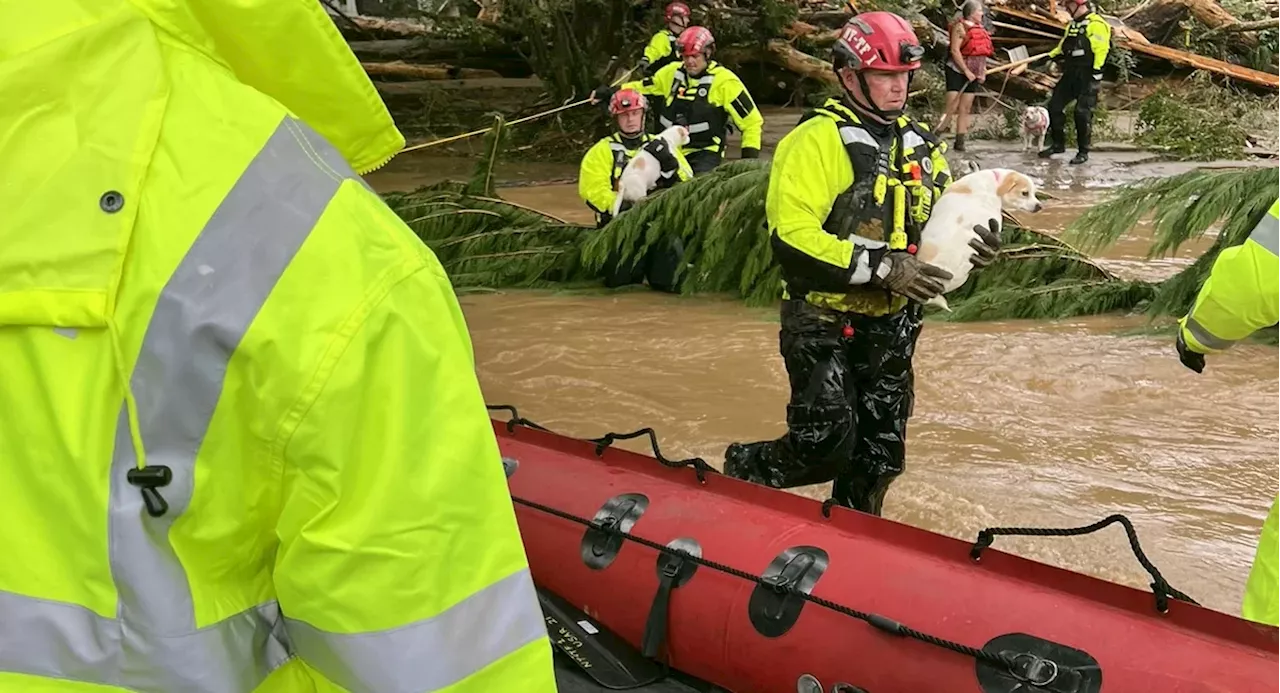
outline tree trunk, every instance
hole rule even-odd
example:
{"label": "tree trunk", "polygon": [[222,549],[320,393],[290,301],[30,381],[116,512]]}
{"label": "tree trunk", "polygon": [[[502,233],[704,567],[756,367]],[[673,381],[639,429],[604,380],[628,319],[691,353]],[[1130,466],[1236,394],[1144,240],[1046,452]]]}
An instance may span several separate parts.
{"label": "tree trunk", "polygon": [[[1236,17],[1225,10],[1213,0],[1155,0],[1126,19],[1125,25],[1141,32],[1149,41],[1166,44],[1177,29],[1180,21],[1189,15],[1210,29],[1220,29],[1241,23]],[[1243,44],[1251,48],[1257,45],[1256,37],[1244,35],[1239,38]]]}
{"label": "tree trunk", "polygon": [[376,63],[390,60],[419,63],[445,62],[460,68],[476,68],[494,71],[505,77],[529,77],[533,72],[527,61],[513,49],[484,45],[465,40],[417,38],[364,41],[352,41],[348,44],[354,53],[364,62]]}
{"label": "tree trunk", "polygon": [[469,68],[462,68],[445,65],[423,65],[411,64],[400,61],[380,63],[362,62],[362,66],[371,77],[386,76],[401,77],[419,80],[448,80],[494,78],[501,78],[500,74],[493,70]]}
{"label": "tree trunk", "polygon": [[1253,32],[1276,28],[1278,23],[1275,17],[1271,18],[1240,23],[1224,26],[1214,29],[1210,33],[1224,33]]}
{"label": "tree trunk", "polygon": [[365,16],[354,16],[349,19],[368,35],[380,37],[387,36],[405,37],[424,36],[429,35],[432,29],[429,23],[410,19],[399,19]]}
{"label": "tree trunk", "polygon": [[854,14],[841,10],[831,11],[803,12],[799,14],[799,19],[804,22],[821,25],[829,27],[841,27]]}
{"label": "tree trunk", "polygon": [[794,48],[784,41],[777,39],[772,39],[766,45],[766,51],[769,61],[799,76],[834,85],[838,84],[831,63],[809,55]]}

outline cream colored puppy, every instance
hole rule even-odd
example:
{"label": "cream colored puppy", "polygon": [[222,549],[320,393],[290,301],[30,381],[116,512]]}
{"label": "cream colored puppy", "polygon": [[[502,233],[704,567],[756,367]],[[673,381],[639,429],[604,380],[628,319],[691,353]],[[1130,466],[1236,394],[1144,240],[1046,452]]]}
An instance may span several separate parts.
{"label": "cream colored puppy", "polygon": [[[624,202],[629,201],[635,202],[645,198],[650,190],[656,186],[662,173],[660,161],[643,147],[626,165],[616,185],[616,193],[611,215],[616,218]],[[674,125],[659,133],[658,138],[664,140],[672,152],[676,152],[689,142],[689,134],[686,126]],[[693,175],[687,165],[682,165],[687,176]]]}
{"label": "cream colored puppy", "polygon": [[[964,285],[972,268],[971,259],[975,252],[969,244],[978,237],[974,230],[975,226],[987,227],[990,219],[1002,220],[1002,210],[1015,210],[1035,213],[1043,208],[1036,196],[1037,187],[1029,177],[1011,169],[986,169],[966,175],[951,185],[933,206],[931,217],[922,232],[917,257],[920,261],[942,268],[954,276],[944,284],[943,295]],[[925,303],[950,310],[945,298],[940,294]]]}

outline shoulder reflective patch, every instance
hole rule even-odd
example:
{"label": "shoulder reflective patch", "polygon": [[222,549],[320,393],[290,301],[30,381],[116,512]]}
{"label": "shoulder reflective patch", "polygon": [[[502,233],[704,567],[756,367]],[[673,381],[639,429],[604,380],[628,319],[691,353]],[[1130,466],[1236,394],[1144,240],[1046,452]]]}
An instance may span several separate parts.
{"label": "shoulder reflective patch", "polygon": [[862,127],[854,126],[845,126],[838,128],[842,141],[845,145],[858,144],[866,145],[874,148],[878,150],[880,146],[873,136]]}
{"label": "shoulder reflective patch", "polygon": [[731,106],[740,119],[745,118],[755,109],[755,104],[748,93],[745,89],[731,102]]}
{"label": "shoulder reflective patch", "polygon": [[902,139],[904,149],[914,149],[925,144],[925,139],[919,134],[913,131],[908,131],[903,134]]}
{"label": "shoulder reflective patch", "polygon": [[1268,212],[1260,221],[1251,233],[1249,239],[1257,243],[1273,254],[1280,255],[1280,220]]}

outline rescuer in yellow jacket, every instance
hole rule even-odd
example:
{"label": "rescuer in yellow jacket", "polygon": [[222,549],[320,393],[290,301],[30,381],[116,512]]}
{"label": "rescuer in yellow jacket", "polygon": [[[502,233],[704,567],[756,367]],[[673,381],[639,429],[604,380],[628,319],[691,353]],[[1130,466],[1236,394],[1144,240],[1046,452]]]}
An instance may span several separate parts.
{"label": "rescuer in yellow jacket", "polygon": [[1065,0],[1064,6],[1072,18],[1059,42],[1044,59],[1062,60],[1062,74],[1055,86],[1047,106],[1050,116],[1050,145],[1038,153],[1040,158],[1049,158],[1055,154],[1065,152],[1065,106],[1075,100],[1074,117],[1077,140],[1077,153],[1069,163],[1078,164],[1086,162],[1091,144],[1091,124],[1103,76],[1103,70],[1110,47],[1112,31],[1110,25],[1096,12],[1090,8],[1089,0]]}
{"label": "rescuer in yellow jacket", "polygon": [[[733,72],[711,59],[714,49],[714,37],[705,27],[694,26],[684,30],[678,42],[683,62],[669,64],[648,78],[621,85],[620,89],[633,89],[647,95],[660,97],[664,100],[658,110],[658,126],[660,131],[676,124],[687,125],[691,141],[681,149],[696,175],[710,171],[721,163],[726,148],[729,122],[741,132],[741,158],[755,158],[759,156],[764,119],[742,82]],[[610,87],[601,87],[593,94],[597,100],[605,100],[616,90]]]}
{"label": "rescuer in yellow jacket", "polygon": [[[1225,349],[1261,328],[1276,324],[1280,319],[1280,218],[1280,201],[1276,201],[1262,218],[1243,244],[1224,249],[1215,260],[1210,274],[1197,296],[1189,313],[1180,320],[1176,346],[1182,363],[1197,373],[1204,372],[1205,355]],[[1277,496],[1264,523],[1242,606],[1242,617],[1276,626],[1280,620],[1280,547],[1280,528],[1277,516]]]}
{"label": "rescuer in yellow jacket", "polygon": [[[647,102],[644,96],[633,90],[625,89],[614,93],[609,102],[608,111],[617,128],[613,134],[600,140],[588,150],[580,165],[579,195],[596,214],[597,228],[601,228],[613,218],[611,212],[617,195],[616,184],[627,164],[642,150],[648,151],[659,162],[660,170],[656,189],[665,189],[692,177],[690,166],[680,151],[669,146],[665,140],[644,131]],[[653,245],[642,259],[626,264],[622,263],[620,253],[612,253],[604,267],[604,284],[610,288],[648,280],[651,288],[667,292],[676,292],[676,274],[684,251],[677,242],[669,246]],[[628,200],[620,207],[619,214],[630,208],[631,204]]]}
{"label": "rescuer in yellow jacket", "polygon": [[651,76],[666,65],[681,61],[677,42],[680,35],[688,25],[692,13],[686,3],[678,1],[667,4],[664,12],[665,26],[662,31],[656,32],[645,47],[638,69],[645,76]]}
{"label": "rescuer in yellow jacket", "polygon": [[0,692],[75,693],[421,692],[554,691],[551,653],[458,304],[437,259],[358,176],[385,163],[404,143],[371,84],[323,9],[314,0],[49,0],[6,12],[0,31],[0,359]]}
{"label": "rescuer in yellow jacket", "polygon": [[[729,476],[781,488],[835,481],[831,496],[843,506],[879,515],[888,486],[904,470],[906,426],[913,404],[913,353],[922,323],[921,302],[939,294],[950,273],[918,260],[913,253],[934,202],[951,182],[944,145],[922,125],[904,114],[910,74],[921,66],[922,49],[909,23],[889,12],[867,12],[849,19],[834,45],[833,66],[846,94],[812,111],[779,143],[771,168],[765,208],[774,257],[780,266],[786,289],[781,309],[780,349],[791,384],[791,398],[786,411],[788,432],[778,439],[727,446],[724,471]],[[973,265],[981,268],[994,260],[1000,243],[995,218],[975,232]]]}

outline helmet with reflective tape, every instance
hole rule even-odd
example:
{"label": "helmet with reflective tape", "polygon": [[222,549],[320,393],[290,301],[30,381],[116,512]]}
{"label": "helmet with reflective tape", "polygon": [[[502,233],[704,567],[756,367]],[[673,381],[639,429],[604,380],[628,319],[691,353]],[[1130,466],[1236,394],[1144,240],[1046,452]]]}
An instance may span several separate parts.
{"label": "helmet with reflective tape", "polygon": [[630,89],[623,89],[614,93],[610,100],[609,107],[609,113],[614,116],[633,111],[642,110],[647,109],[647,102],[644,96],[636,90]]}
{"label": "helmet with reflective tape", "polygon": [[687,18],[691,17],[691,11],[688,5],[684,2],[676,1],[667,5],[665,11],[665,18],[669,23],[674,17],[681,16]]}
{"label": "helmet with reflective tape", "polygon": [[690,26],[682,32],[678,40],[681,57],[702,54],[709,54],[714,46],[714,38],[712,34],[707,28],[700,26]]}
{"label": "helmet with reflective tape", "polygon": [[910,24],[900,16],[890,12],[876,11],[859,14],[849,20],[842,29],[833,47],[833,66],[837,69],[849,67],[856,71],[867,70],[879,70],[899,72],[909,72],[920,68],[924,50]]}

